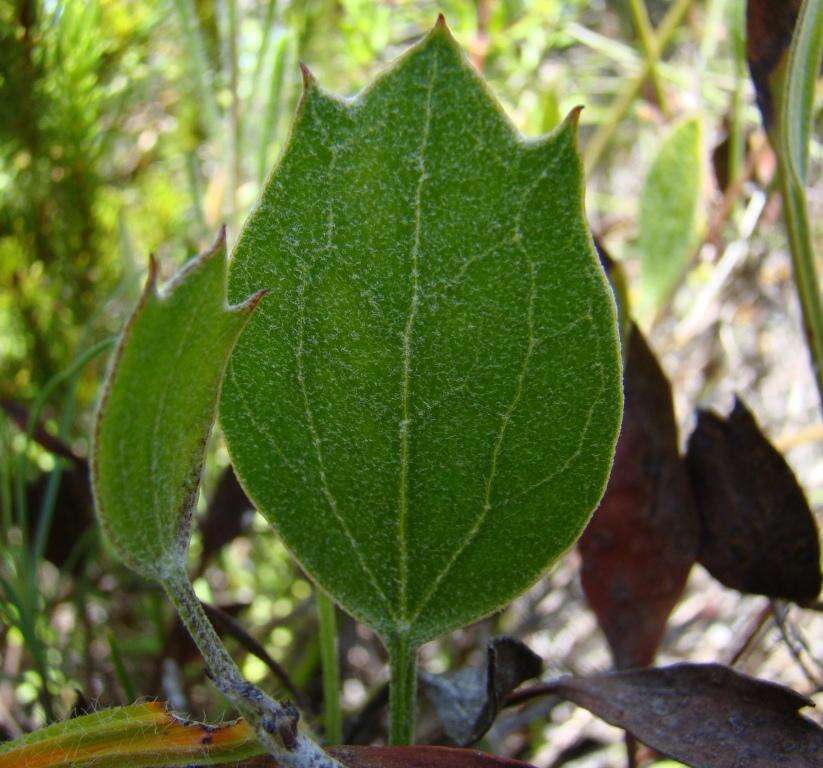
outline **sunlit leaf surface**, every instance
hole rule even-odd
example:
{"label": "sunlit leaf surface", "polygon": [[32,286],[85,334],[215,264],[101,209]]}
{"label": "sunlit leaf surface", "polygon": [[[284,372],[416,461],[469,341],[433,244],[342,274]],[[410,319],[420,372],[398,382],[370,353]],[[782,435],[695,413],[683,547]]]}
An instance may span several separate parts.
{"label": "sunlit leaf surface", "polygon": [[445,25],[441,23],[355,100],[342,100],[324,93],[309,75],[288,149],[241,236],[230,270],[229,296],[234,300],[262,287],[271,290],[239,341],[228,370],[221,407],[222,422],[241,483],[306,569],[343,606],[387,636],[421,642],[493,611],[530,585],[576,539],[601,496],[612,459],[621,410],[620,367],[614,305],[584,221],[575,113],[550,136],[528,142],[516,132],[460,51]]}
{"label": "sunlit leaf surface", "polygon": [[258,297],[234,308],[226,305],[226,272],[225,243],[222,237],[212,251],[189,262],[166,288],[158,293],[154,263],[143,295],[122,336],[108,374],[98,412],[92,460],[92,477],[96,507],[102,526],[119,555],[136,570],[148,576],[162,579],[171,569],[184,567],[191,515],[226,360]]}

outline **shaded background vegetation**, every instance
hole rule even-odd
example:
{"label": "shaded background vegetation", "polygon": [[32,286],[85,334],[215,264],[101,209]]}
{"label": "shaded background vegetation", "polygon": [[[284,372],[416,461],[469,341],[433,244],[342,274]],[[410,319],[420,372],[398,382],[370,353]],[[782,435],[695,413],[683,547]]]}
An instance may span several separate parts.
{"label": "shaded background vegetation", "polygon": [[[157,254],[165,274],[212,241],[219,225],[227,222],[231,243],[281,149],[301,86],[297,62],[306,62],[326,89],[350,95],[443,13],[519,128],[530,136],[552,129],[573,106],[582,104],[581,145],[589,172],[587,206],[592,227],[639,291],[644,279],[644,233],[677,199],[643,202],[643,185],[665,137],[686,118],[699,120],[700,152],[686,174],[700,194],[672,288],[644,324],[673,386],[683,436],[697,404],[728,410],[734,391],[744,396],[768,434],[784,451],[814,507],[823,502],[823,429],[802,332],[774,177],[775,161],[762,130],[744,58],[744,9],[741,0],[683,0],[643,3],[545,0],[373,2],[360,0],[8,0],[0,5],[0,391],[8,416],[2,431],[3,570],[31,570],[31,592],[25,606],[0,601],[0,731],[10,736],[78,708],[157,695],[196,715],[222,713],[193,652],[160,593],[119,566],[96,539],[84,478],[88,428],[106,349],[72,370],[71,363],[117,331],[139,292],[150,251]],[[239,618],[274,661],[282,663],[311,710],[319,708],[319,654],[310,585],[260,518],[243,511],[246,503],[223,470],[229,461],[218,435],[214,440],[202,507],[204,524],[192,552],[199,596]],[[823,625],[816,614],[727,591],[696,569],[664,642],[662,658],[731,661],[754,626],[760,627],[738,661],[740,667],[817,695],[823,678]],[[525,639],[556,669],[593,670],[609,666],[606,647],[580,594],[574,555],[506,612],[426,648],[425,665],[436,672],[478,657],[485,639],[501,630]],[[544,704],[544,717],[516,715],[500,721],[487,739],[495,752],[530,758],[538,765],[617,765],[613,731],[580,710]],[[385,679],[383,652],[368,632],[341,617],[344,707],[355,714]],[[11,513],[14,493],[26,503],[33,533],[40,524],[42,551],[21,562],[15,555],[23,536]],[[820,245],[822,144],[813,141],[810,202]],[[277,684],[265,662],[237,647],[246,675],[274,689]],[[660,63],[649,62],[643,24],[665,28],[666,45]],[[45,393],[41,435],[27,449],[20,427]],[[348,724],[352,740],[376,737],[367,728],[355,718]]]}

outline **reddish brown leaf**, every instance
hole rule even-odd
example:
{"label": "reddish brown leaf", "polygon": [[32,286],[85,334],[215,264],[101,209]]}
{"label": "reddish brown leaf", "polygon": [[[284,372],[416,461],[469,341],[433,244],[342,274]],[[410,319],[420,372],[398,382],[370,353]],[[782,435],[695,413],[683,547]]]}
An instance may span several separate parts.
{"label": "reddish brown leaf", "polygon": [[[431,746],[393,747],[338,747],[328,750],[348,768],[534,768],[528,764],[518,761],[505,759],[473,750]],[[262,757],[236,764],[236,768],[276,768],[277,764],[269,758]]]}
{"label": "reddish brown leaf", "polygon": [[612,472],[605,496],[578,545],[582,558],[581,580],[588,600],[606,636],[618,669],[648,665],[652,662],[671,611],[679,599],[697,553],[698,521],[685,469],[678,451],[677,432],[669,383],[638,328],[630,328],[624,382],[625,394],[624,418]]}
{"label": "reddish brown leaf", "polygon": [[512,702],[525,700],[539,694],[557,694],[587,709],[602,719],[631,733],[642,742],[664,754],[697,768],[823,768],[823,729],[798,713],[801,708],[814,705],[812,701],[783,686],[745,676],[721,665],[678,664],[670,667],[626,671],[562,680],[516,694]]}
{"label": "reddish brown leaf", "polygon": [[772,128],[776,111],[776,100],[780,91],[783,67],[802,0],[748,0],[746,14],[747,58],[764,126],[768,129]]}
{"label": "reddish brown leaf", "polygon": [[506,695],[526,680],[539,676],[542,671],[542,660],[522,642],[511,637],[496,637],[488,642],[486,664],[481,668],[463,668],[449,675],[422,674],[421,679],[422,687],[434,707],[448,737],[458,745],[465,746],[477,742],[491,727]]}
{"label": "reddish brown leaf", "polygon": [[729,173],[729,169],[731,142],[731,136],[727,134],[721,141],[714,146],[711,153],[711,163],[716,183],[718,188],[721,192],[725,193],[730,183]]}
{"label": "reddish brown leaf", "polygon": [[789,599],[801,603],[813,601],[821,590],[819,533],[805,497],[794,475],[782,456],[767,440],[743,402],[738,399],[727,420],[707,411],[699,411],[697,425],[689,441],[687,461],[703,529],[699,559],[711,574],[725,585],[744,592]]}

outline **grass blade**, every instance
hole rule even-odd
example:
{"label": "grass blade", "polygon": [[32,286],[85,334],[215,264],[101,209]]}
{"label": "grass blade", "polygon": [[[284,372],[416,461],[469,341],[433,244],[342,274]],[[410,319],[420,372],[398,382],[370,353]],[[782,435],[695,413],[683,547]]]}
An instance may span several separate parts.
{"label": "grass blade", "polygon": [[805,331],[819,393],[823,405],[823,305],[815,261],[806,191],[809,146],[816,80],[823,55],[823,0],[805,0],[801,8],[791,45],[780,109],[777,140],[784,213],[793,265],[795,283],[802,310]]}

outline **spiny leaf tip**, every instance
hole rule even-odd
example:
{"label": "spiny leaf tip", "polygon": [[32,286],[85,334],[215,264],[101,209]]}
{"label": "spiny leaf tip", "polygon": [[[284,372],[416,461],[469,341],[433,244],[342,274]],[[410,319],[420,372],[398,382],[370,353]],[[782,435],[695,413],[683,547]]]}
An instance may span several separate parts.
{"label": "spiny leaf tip", "polygon": [[260,302],[270,291],[264,288],[259,290],[253,294],[247,299],[234,308],[236,311],[243,312],[250,314],[254,311]]}
{"label": "spiny leaf tip", "polygon": [[577,105],[571,109],[566,118],[566,121],[575,127],[575,129],[579,126],[580,116],[584,108],[584,105]]}
{"label": "spiny leaf tip", "polygon": [[317,80],[315,76],[304,62],[300,61],[299,66],[301,74],[304,91],[308,91],[317,85]]}
{"label": "spiny leaf tip", "polygon": [[222,224],[219,229],[217,237],[215,242],[212,247],[210,252],[216,252],[226,247],[227,232],[227,228],[225,224]]}
{"label": "spiny leaf tip", "polygon": [[442,38],[456,46],[458,45],[443,13],[440,13],[434,25],[425,37],[425,39],[437,38],[438,37]]}
{"label": "spiny leaf tip", "polygon": [[148,272],[146,284],[146,292],[156,287],[159,270],[159,266],[155,253],[150,253],[149,256]]}
{"label": "spiny leaf tip", "polygon": [[220,254],[224,254],[226,250],[227,234],[226,224],[222,224],[219,229],[217,236],[212,246],[208,248],[205,252],[193,258],[196,263],[200,263],[208,261]]}

